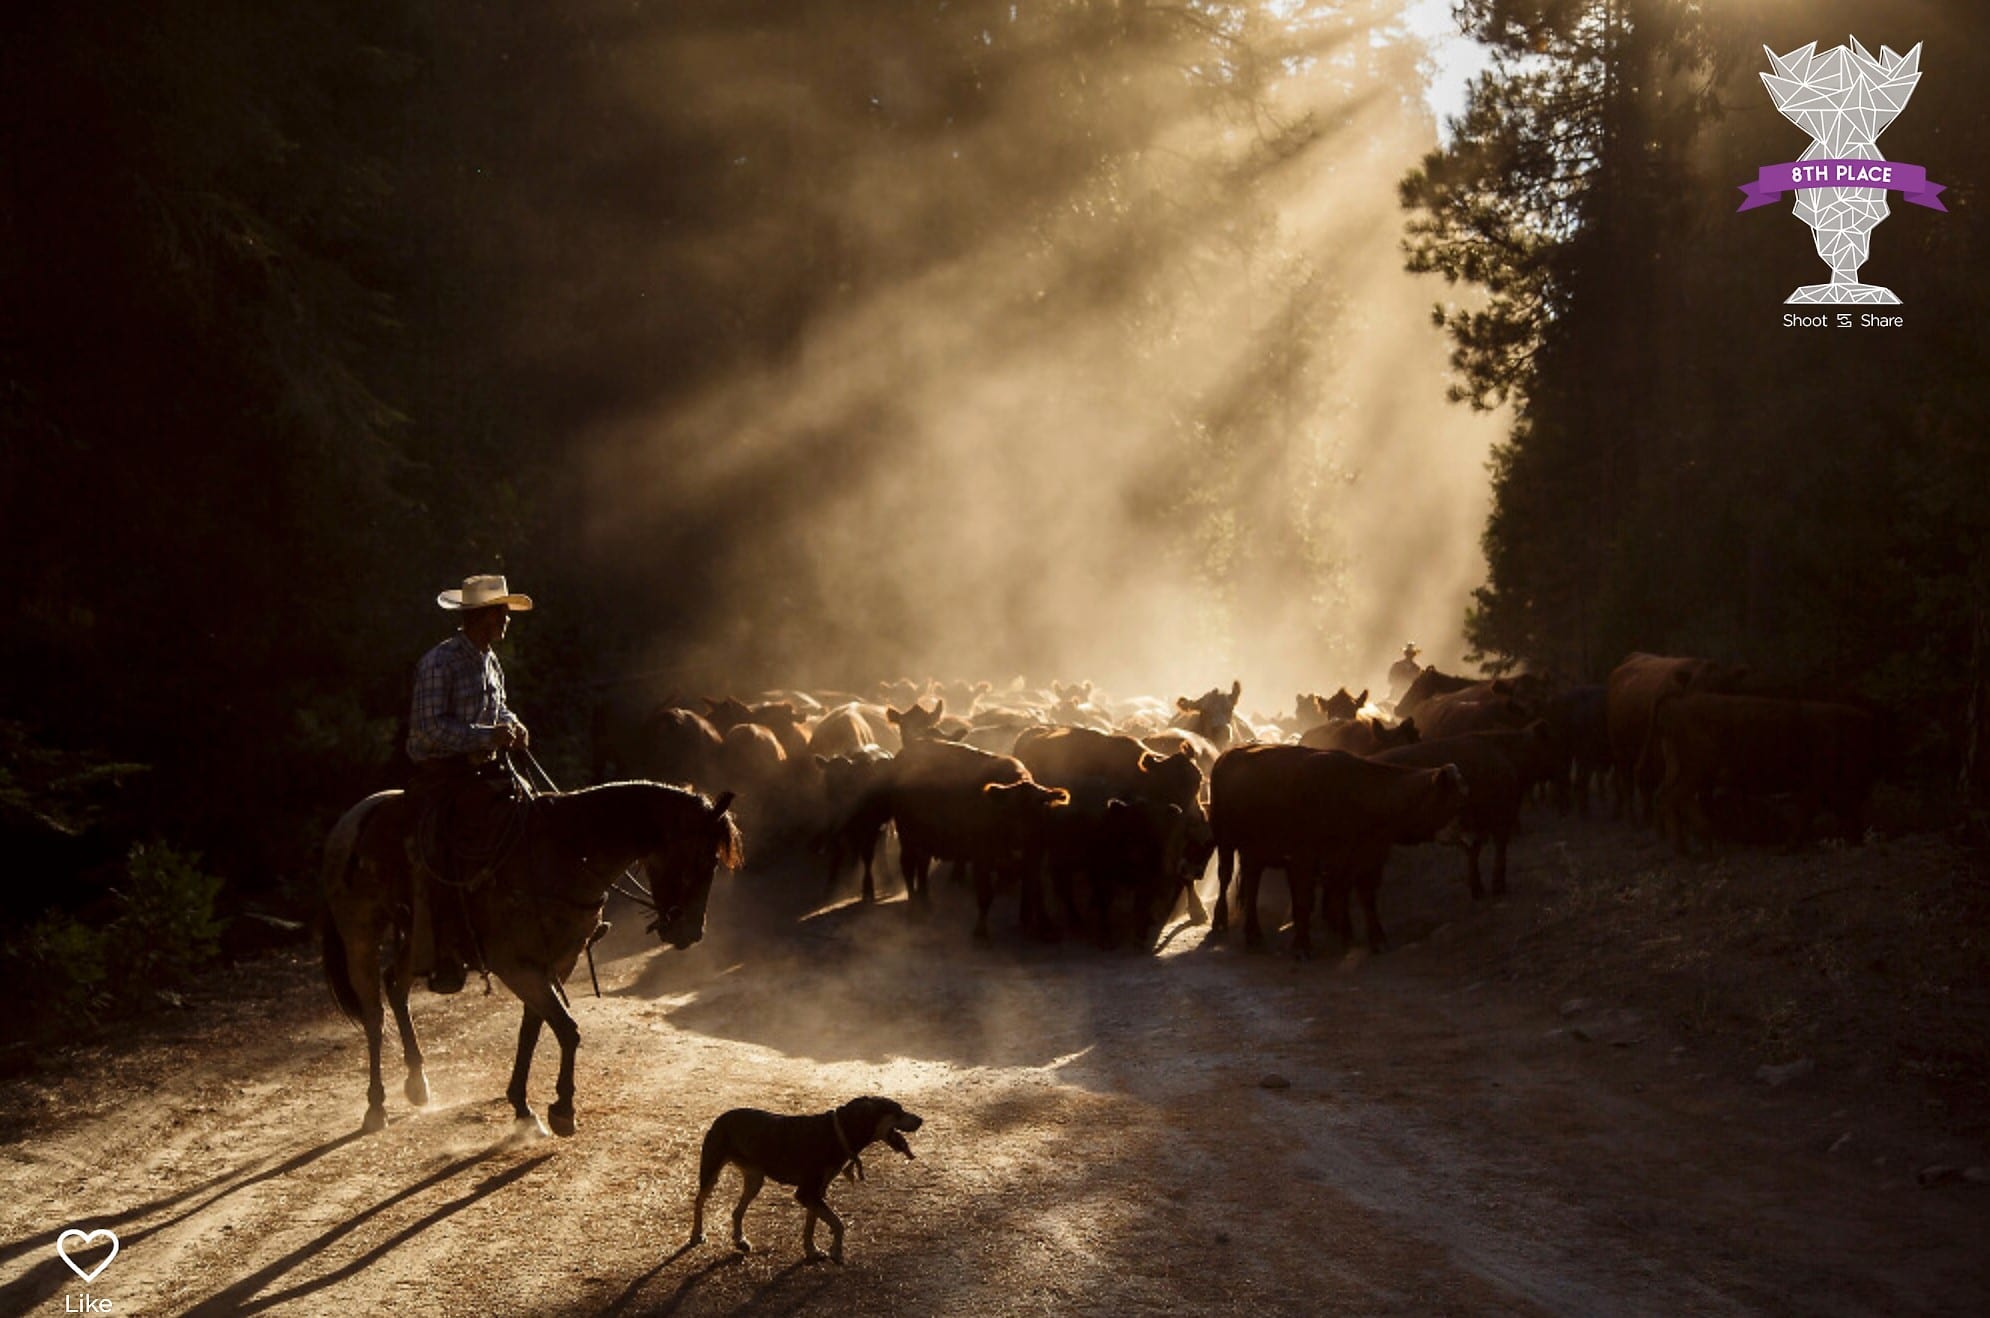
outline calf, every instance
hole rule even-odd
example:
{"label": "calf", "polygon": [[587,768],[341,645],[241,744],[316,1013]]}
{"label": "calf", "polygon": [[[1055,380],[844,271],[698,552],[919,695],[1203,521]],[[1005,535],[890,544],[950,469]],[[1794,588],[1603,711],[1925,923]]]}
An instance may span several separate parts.
{"label": "calf", "polygon": [[1311,956],[1310,924],[1316,880],[1325,879],[1328,916],[1344,939],[1352,934],[1347,898],[1350,891],[1361,894],[1371,950],[1386,945],[1376,901],[1383,867],[1392,845],[1426,840],[1457,814],[1467,797],[1462,774],[1453,766],[1425,770],[1367,760],[1337,751],[1318,751],[1302,746],[1256,746],[1236,748],[1221,756],[1211,777],[1211,816],[1218,856],[1218,895],[1213,928],[1222,932],[1228,925],[1227,890],[1233,866],[1239,877],[1239,899],[1244,911],[1247,946],[1263,946],[1256,899],[1265,868],[1284,868],[1291,890],[1295,955]]}

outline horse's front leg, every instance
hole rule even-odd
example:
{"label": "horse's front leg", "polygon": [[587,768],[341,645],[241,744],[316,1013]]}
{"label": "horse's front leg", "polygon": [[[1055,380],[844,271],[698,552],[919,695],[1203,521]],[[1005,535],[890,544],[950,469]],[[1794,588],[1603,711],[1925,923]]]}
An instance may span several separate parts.
{"label": "horse's front leg", "polygon": [[544,1020],[528,1000],[523,1007],[513,1071],[506,1095],[513,1107],[517,1121],[521,1126],[528,1125],[541,1134],[549,1133],[527,1103],[527,1084],[532,1056]]}
{"label": "horse's front leg", "polygon": [[530,1111],[525,1105],[525,1087],[532,1043],[536,1043],[540,1022],[549,1025],[560,1045],[561,1059],[554,1104],[548,1109],[547,1118],[553,1134],[570,1137],[575,1131],[574,1106],[574,1070],[580,1035],[577,1023],[556,989],[554,980],[547,978],[525,986],[520,996],[525,1005],[526,1022],[521,1024],[520,1049],[509,1096],[522,1119]]}

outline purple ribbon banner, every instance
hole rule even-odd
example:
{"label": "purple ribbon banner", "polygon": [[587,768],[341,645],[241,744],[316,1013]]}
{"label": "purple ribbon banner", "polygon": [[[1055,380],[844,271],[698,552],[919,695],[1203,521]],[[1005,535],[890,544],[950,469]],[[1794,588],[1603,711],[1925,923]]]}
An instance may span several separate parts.
{"label": "purple ribbon banner", "polygon": [[1947,186],[1928,182],[1925,167],[1894,161],[1858,159],[1818,159],[1778,164],[1759,168],[1757,181],[1739,186],[1747,198],[1737,211],[1745,211],[1780,201],[1784,193],[1809,188],[1838,187],[1876,188],[1901,192],[1905,202],[1947,212],[1938,196]]}

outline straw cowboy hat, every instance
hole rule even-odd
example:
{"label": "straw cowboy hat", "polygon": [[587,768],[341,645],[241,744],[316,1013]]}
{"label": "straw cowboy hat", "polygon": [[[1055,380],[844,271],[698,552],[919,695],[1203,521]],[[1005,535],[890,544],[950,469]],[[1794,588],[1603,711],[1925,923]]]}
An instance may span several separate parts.
{"label": "straw cowboy hat", "polygon": [[502,605],[510,611],[529,611],[534,604],[528,595],[509,593],[505,577],[501,575],[482,574],[466,577],[460,589],[443,590],[437,597],[437,604],[445,610],[473,610]]}
{"label": "straw cowboy hat", "polygon": [[1413,657],[1420,652],[1420,648],[1413,643],[1406,643],[1403,648],[1403,653],[1406,658]]}

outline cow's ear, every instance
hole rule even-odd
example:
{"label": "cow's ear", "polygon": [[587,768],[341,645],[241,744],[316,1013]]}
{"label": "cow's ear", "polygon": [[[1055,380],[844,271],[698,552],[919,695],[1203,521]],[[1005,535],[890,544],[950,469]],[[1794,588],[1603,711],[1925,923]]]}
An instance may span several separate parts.
{"label": "cow's ear", "polygon": [[1365,687],[1363,691],[1355,700],[1357,706],[1365,706],[1368,702],[1370,690]]}
{"label": "cow's ear", "polygon": [[1239,679],[1233,679],[1233,685],[1230,692],[1230,699],[1233,703],[1240,698],[1241,692],[1241,683]]}
{"label": "cow's ear", "polygon": [[1189,698],[1178,696],[1176,704],[1178,709],[1185,711],[1195,710],[1196,706]]}
{"label": "cow's ear", "polygon": [[887,708],[886,713],[887,720],[894,725],[898,725],[902,723],[903,719],[903,712],[895,708]]}
{"label": "cow's ear", "polygon": [[1156,766],[1164,763],[1164,757],[1144,750],[1136,761],[1136,771],[1142,773],[1148,773]]}
{"label": "cow's ear", "polygon": [[945,707],[945,701],[943,697],[936,700],[932,716],[936,721],[943,715]]}
{"label": "cow's ear", "polygon": [[724,791],[714,800],[710,813],[715,818],[723,816],[732,802],[735,798],[735,794],[730,791]]}

